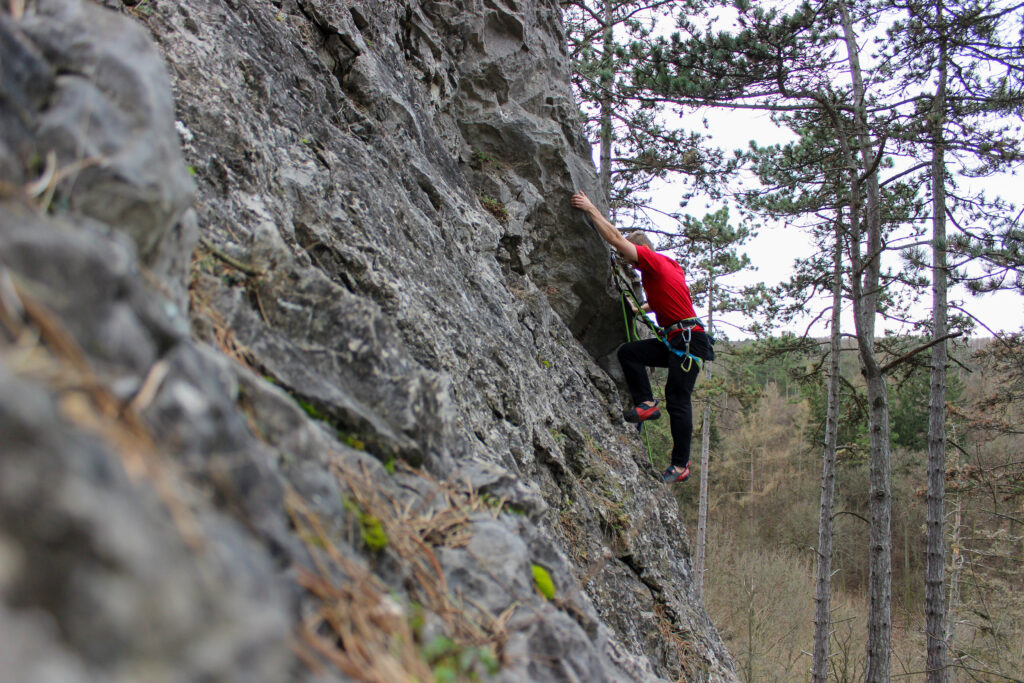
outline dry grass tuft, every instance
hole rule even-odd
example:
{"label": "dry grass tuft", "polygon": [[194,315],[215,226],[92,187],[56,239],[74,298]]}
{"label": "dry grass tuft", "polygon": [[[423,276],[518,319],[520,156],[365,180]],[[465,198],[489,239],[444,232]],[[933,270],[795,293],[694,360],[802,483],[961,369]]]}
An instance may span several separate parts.
{"label": "dry grass tuft", "polygon": [[[450,595],[442,568],[433,550],[437,547],[462,547],[471,539],[470,515],[483,511],[496,515],[501,510],[467,486],[460,487],[431,480],[438,487],[440,499],[418,505],[402,504],[384,493],[362,463],[356,469],[336,458],[330,467],[360,511],[371,511],[387,537],[387,551],[399,557],[411,574],[407,587],[413,608],[402,607],[366,566],[340,552],[322,522],[293,491],[285,499],[294,528],[305,543],[316,567],[298,572],[298,583],[319,601],[320,608],[301,623],[299,639],[325,661],[357,680],[386,683],[436,680],[475,680],[481,671],[496,671],[507,637],[506,627],[518,604],[495,617],[477,604],[462,604]],[[422,610],[438,617],[445,632],[440,644],[421,642]],[[317,660],[303,657],[314,669]],[[427,473],[407,471],[428,479]]]}
{"label": "dry grass tuft", "polygon": [[217,271],[215,266],[203,260],[196,251],[193,255],[191,267],[192,274],[188,289],[190,311],[193,316],[202,316],[210,324],[213,338],[218,348],[227,356],[235,360],[243,366],[255,371],[257,364],[255,357],[251,350],[239,341],[233,331],[223,317],[210,302],[212,296],[207,283],[203,282],[202,273],[216,275]]}
{"label": "dry grass tuft", "polygon": [[700,672],[694,669],[695,663],[699,663],[701,659],[697,654],[695,645],[691,640],[686,638],[667,616],[664,604],[656,603],[654,607],[658,630],[662,637],[663,641],[669,645],[669,649],[675,651],[679,659],[679,664],[682,671],[686,675],[685,680],[701,680]]}
{"label": "dry grass tuft", "polygon": [[[410,621],[390,596],[386,586],[372,575],[367,568],[341,553],[330,539],[321,521],[294,492],[289,491],[286,500],[288,512],[296,531],[306,544],[316,566],[316,571],[298,568],[296,582],[318,600],[320,608],[303,619],[299,627],[299,640],[320,657],[347,675],[362,681],[383,683],[433,680],[429,664],[419,655]],[[313,658],[306,662],[316,668],[319,661]]]}

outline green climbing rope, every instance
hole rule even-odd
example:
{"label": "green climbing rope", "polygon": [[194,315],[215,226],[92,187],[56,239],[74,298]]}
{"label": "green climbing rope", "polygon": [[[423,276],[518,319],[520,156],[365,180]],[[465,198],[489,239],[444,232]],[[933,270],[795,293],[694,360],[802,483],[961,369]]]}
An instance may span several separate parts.
{"label": "green climbing rope", "polygon": [[[639,335],[636,329],[635,322],[635,316],[631,324],[627,310],[627,292],[636,300],[635,296],[632,292],[631,288],[627,288],[626,290],[622,291],[620,296],[627,338],[627,342],[635,341],[639,339]],[[641,422],[640,428],[643,435],[648,454],[649,460],[653,467],[653,456],[648,427],[647,422]],[[642,312],[638,305],[637,310]]]}

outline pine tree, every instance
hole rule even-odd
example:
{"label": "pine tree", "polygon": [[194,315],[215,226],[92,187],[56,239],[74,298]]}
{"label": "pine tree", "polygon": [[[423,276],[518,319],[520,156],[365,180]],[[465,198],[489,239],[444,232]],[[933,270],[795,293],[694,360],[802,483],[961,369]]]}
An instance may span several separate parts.
{"label": "pine tree", "polygon": [[705,136],[676,126],[667,103],[640,96],[632,80],[633,64],[651,50],[658,24],[672,11],[690,13],[699,11],[699,0],[572,0],[563,4],[570,59],[573,70],[573,83],[585,117],[586,130],[599,149],[598,176],[603,190],[614,214],[621,219],[624,212],[636,226],[652,224],[646,217],[645,194],[655,179],[689,177],[694,185],[710,191],[722,172],[720,166],[727,165],[719,151],[708,147]]}

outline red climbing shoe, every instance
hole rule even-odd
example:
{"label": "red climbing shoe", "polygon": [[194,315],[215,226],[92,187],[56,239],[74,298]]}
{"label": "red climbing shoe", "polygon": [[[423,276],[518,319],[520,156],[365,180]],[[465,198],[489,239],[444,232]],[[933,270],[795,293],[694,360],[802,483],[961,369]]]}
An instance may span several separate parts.
{"label": "red climbing shoe", "polygon": [[626,421],[632,423],[638,423],[648,420],[652,420],[660,418],[661,414],[655,400],[651,406],[641,405],[624,412],[623,416]]}
{"label": "red climbing shoe", "polygon": [[678,483],[687,480],[690,474],[690,470],[688,465],[681,468],[671,465],[662,473],[662,477],[665,483]]}

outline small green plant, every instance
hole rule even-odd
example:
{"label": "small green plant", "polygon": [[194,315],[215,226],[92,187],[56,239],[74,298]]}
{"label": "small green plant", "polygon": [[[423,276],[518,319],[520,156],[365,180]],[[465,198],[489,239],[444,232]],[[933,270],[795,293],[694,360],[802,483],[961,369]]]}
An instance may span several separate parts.
{"label": "small green plant", "polygon": [[143,0],[132,7],[126,7],[125,10],[130,14],[138,18],[144,18],[148,17],[153,13],[153,9],[150,5],[148,0]]}
{"label": "small green plant", "polygon": [[500,669],[499,662],[489,647],[476,647],[460,645],[445,636],[441,635],[424,645],[422,651],[424,657],[431,666],[435,683],[454,683],[461,680],[479,681],[479,668],[491,676],[496,675]]}
{"label": "small green plant", "polygon": [[326,421],[328,420],[327,416],[320,411],[314,404],[306,400],[296,397],[295,399],[298,404],[310,418],[320,421]]}
{"label": "small green plant", "polygon": [[351,498],[342,497],[342,505],[345,510],[358,518],[362,539],[368,550],[376,553],[382,551],[388,546],[389,540],[381,522],[375,515],[363,509],[357,501]]}
{"label": "small green plant", "polygon": [[487,153],[481,150],[477,149],[473,149],[472,154],[472,160],[478,164],[482,164],[492,162],[496,159]]}
{"label": "small green plant", "polygon": [[504,204],[499,200],[488,195],[481,195],[479,199],[484,208],[503,224],[508,221],[508,212]]}
{"label": "small green plant", "polygon": [[[312,402],[293,395],[294,400],[310,418],[324,423],[334,428],[338,439],[350,447],[356,450],[363,451],[367,450],[365,442],[355,435],[340,429],[330,416],[324,413]],[[273,379],[268,376],[264,376],[266,380],[275,383]],[[389,471],[393,473],[393,462]]]}
{"label": "small green plant", "polygon": [[369,550],[376,553],[384,550],[388,545],[388,537],[379,519],[367,511],[360,514],[360,523],[362,532],[363,540]]}
{"label": "small green plant", "polygon": [[490,508],[494,510],[499,514],[503,512],[515,515],[524,516],[528,514],[524,508],[509,503],[503,498],[500,499],[489,493],[485,492],[480,495],[480,500]]}
{"label": "small green plant", "polygon": [[545,568],[536,564],[532,564],[532,571],[534,584],[539,593],[548,600],[553,600],[555,596],[555,587],[550,574]]}
{"label": "small green plant", "polygon": [[[338,429],[337,435],[340,440],[347,445],[355,450],[364,451],[366,450],[366,445],[364,442],[354,435]],[[392,461],[390,473],[393,473],[393,461]]]}

